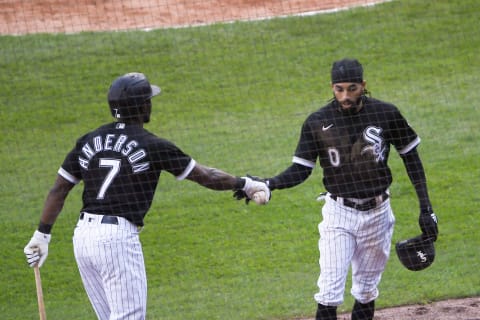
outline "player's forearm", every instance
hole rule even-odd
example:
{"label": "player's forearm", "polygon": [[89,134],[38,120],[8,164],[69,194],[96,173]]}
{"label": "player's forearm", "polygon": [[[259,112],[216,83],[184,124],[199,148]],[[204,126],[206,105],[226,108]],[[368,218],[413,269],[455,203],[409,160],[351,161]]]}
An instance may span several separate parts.
{"label": "player's forearm", "polygon": [[57,218],[63,208],[65,200],[70,190],[75,186],[61,177],[57,177],[57,179],[54,185],[49,192],[45,201],[41,216],[38,230],[44,233],[50,233],[51,229]]}
{"label": "player's forearm", "polygon": [[294,163],[284,171],[278,175],[274,177],[268,179],[268,185],[271,190],[278,189],[290,188],[295,186],[305,181],[310,175],[313,169],[296,163]]}
{"label": "player's forearm", "polygon": [[54,193],[50,192],[48,195],[43,208],[41,218],[41,222],[45,224],[54,224],[64,205],[64,198]]}
{"label": "player's forearm", "polygon": [[203,181],[202,185],[210,189],[219,191],[226,190],[233,190],[242,189],[245,184],[245,180],[239,177],[234,176],[215,168],[209,168],[209,178]]}
{"label": "player's forearm", "polygon": [[431,205],[429,198],[426,181],[423,183],[418,183],[414,185],[419,201],[419,205],[422,212],[428,212],[432,210]]}
{"label": "player's forearm", "polygon": [[415,149],[402,156],[406,169],[408,175],[410,180],[414,187],[419,201],[419,205],[422,210],[427,210],[432,207],[429,198],[426,178],[424,170],[423,165],[416,149]]}
{"label": "player's forearm", "polygon": [[196,182],[205,187],[214,190],[222,191],[225,190],[233,190],[242,189],[245,184],[245,180],[241,178],[232,175],[221,170],[215,168],[207,167],[197,163],[195,167],[187,178],[192,181]]}

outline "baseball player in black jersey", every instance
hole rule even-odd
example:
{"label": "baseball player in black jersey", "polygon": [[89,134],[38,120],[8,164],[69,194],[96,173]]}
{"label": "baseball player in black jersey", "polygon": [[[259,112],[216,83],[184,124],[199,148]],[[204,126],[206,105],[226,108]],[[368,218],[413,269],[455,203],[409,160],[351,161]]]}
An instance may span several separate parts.
{"label": "baseball player in black jersey", "polygon": [[[346,279],[350,264],[352,268],[352,294],[355,299],[351,320],[363,320],[372,319],[374,314],[374,302],[379,293],[377,288],[389,256],[394,223],[394,218],[389,199],[389,187],[392,182],[392,175],[387,163],[391,144],[395,148],[403,160],[408,175],[416,191],[420,208],[419,223],[423,237],[436,240],[438,232],[436,218],[429,199],[425,174],[417,149],[420,139],[399,111],[394,105],[367,96],[366,83],[363,78],[363,67],[356,59],[343,59],[332,63],[331,76],[334,99],[325,106],[308,116],[302,127],[300,138],[293,159],[293,164],[280,174],[266,180],[271,190],[289,188],[300,184],[309,177],[318,159],[323,171],[323,183],[327,191],[321,198],[325,203],[322,209],[323,219],[319,226],[320,275],[318,281],[319,292],[314,296],[318,305],[316,320],[337,320],[336,309],[343,302]],[[237,197],[242,198],[242,192],[237,192]]]}
{"label": "baseball player in black jersey", "polygon": [[166,171],[175,176],[177,180],[187,179],[214,190],[242,190],[250,198],[258,191],[266,192],[268,202],[270,191],[264,182],[255,181],[247,177],[236,177],[217,169],[201,165],[171,142],[156,136],[143,128],[144,123],[149,122],[151,110],[151,98],[160,93],[160,88],[151,84],[142,73],[129,73],[115,79],[108,92],[108,100],[111,112],[117,121],[102,126],[78,139],[74,147],[67,155],[58,172],[57,178],[46,199],[38,228],[24,250],[29,266],[42,266],[47,257],[52,227],[63,206],[65,200],[71,189],[84,180],[83,204],[73,238],[75,256],[84,286],[98,319],[112,320],[119,319],[141,320],[146,318],[147,284],[143,254],[139,234],[146,214],[150,207],[161,172]]}

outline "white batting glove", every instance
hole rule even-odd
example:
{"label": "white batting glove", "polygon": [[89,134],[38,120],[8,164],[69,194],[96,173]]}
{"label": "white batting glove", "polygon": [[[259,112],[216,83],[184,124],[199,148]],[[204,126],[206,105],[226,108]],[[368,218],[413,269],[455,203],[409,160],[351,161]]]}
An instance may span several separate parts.
{"label": "white batting glove", "polygon": [[32,267],[36,266],[38,263],[38,267],[42,266],[48,255],[48,246],[52,235],[39,232],[38,230],[34,232],[33,236],[29,242],[25,247],[24,250],[29,266]]}
{"label": "white batting glove", "polygon": [[241,178],[245,179],[245,184],[242,190],[243,190],[249,199],[254,199],[254,194],[260,191],[266,192],[265,193],[265,200],[260,203],[258,202],[256,203],[260,204],[267,204],[271,197],[271,192],[269,188],[265,182],[252,180],[251,178],[247,177],[243,177]]}

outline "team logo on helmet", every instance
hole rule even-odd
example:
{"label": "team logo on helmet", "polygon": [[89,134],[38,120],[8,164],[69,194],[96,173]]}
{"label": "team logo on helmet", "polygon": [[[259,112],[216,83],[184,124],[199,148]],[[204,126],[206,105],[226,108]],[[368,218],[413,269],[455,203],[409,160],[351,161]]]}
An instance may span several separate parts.
{"label": "team logo on helmet", "polygon": [[421,251],[417,251],[417,256],[420,258],[421,262],[425,263],[427,261],[427,257],[426,254]]}
{"label": "team logo on helmet", "polygon": [[408,269],[414,271],[419,271],[424,269],[428,267],[433,263],[435,256],[435,252],[434,243],[431,238],[426,238],[421,235],[416,237],[398,242],[396,244],[396,252],[399,259],[402,264]]}

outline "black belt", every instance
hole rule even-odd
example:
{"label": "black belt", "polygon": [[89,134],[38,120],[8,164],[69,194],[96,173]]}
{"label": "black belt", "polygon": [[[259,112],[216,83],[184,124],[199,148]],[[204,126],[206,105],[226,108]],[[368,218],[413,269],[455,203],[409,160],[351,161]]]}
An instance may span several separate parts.
{"label": "black belt", "polygon": [[[367,201],[363,203],[357,203],[348,199],[349,198],[343,198],[343,205],[361,211],[367,211],[375,208],[389,198],[389,197],[388,193],[384,192],[379,196],[374,197],[370,200]],[[338,197],[335,195],[330,195],[331,198],[336,201]]]}
{"label": "black belt", "polygon": [[[118,225],[118,219],[116,216],[112,216],[104,215],[101,220],[101,224],[111,224]],[[84,219],[84,213],[82,212],[79,219],[82,220]]]}

